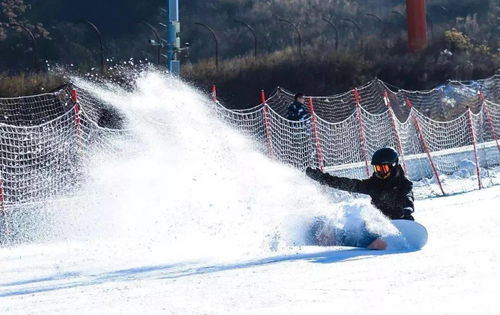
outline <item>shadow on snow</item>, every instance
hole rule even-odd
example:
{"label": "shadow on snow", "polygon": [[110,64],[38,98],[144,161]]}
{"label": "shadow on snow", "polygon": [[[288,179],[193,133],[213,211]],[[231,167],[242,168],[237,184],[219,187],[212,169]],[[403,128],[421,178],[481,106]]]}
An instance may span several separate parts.
{"label": "shadow on snow", "polygon": [[[112,282],[124,282],[138,280],[152,280],[173,279],[219,272],[237,270],[266,265],[304,260],[313,263],[327,264],[364,259],[368,259],[383,255],[400,254],[412,252],[410,250],[400,251],[373,251],[365,249],[354,248],[352,249],[332,250],[315,253],[305,254],[297,254],[277,256],[238,263],[203,266],[190,263],[183,263],[147,266],[117,270],[98,274],[86,274],[74,272],[61,274],[45,277],[0,284],[0,289],[3,287],[7,290],[0,290],[0,297],[18,296],[81,287],[97,285]],[[34,285],[29,288],[8,288],[26,285]]]}

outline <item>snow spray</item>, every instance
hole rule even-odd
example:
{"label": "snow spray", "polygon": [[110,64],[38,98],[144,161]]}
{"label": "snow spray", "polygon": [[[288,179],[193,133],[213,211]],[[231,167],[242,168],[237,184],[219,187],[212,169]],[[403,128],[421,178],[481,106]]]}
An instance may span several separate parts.
{"label": "snow spray", "polygon": [[338,226],[356,226],[367,220],[375,222],[374,229],[390,231],[390,225],[365,199],[354,202],[348,194],[326,192],[298,170],[272,160],[259,151],[256,144],[219,120],[212,109],[215,105],[207,96],[180,80],[155,71],[145,71],[136,79],[134,91],[127,91],[113,85],[100,85],[76,78],[75,84],[120,112],[124,119],[124,127],[131,135],[129,141],[113,144],[120,147],[121,153],[119,158],[103,149],[94,153],[88,163],[81,197],[61,207],[58,233],[61,238],[83,240],[89,244],[106,243],[110,257],[115,257],[124,251],[144,257],[150,255],[163,261],[172,260],[178,261],[208,257],[220,259],[267,255],[271,252],[297,250],[294,243],[304,235],[310,221],[316,216],[325,216]]}

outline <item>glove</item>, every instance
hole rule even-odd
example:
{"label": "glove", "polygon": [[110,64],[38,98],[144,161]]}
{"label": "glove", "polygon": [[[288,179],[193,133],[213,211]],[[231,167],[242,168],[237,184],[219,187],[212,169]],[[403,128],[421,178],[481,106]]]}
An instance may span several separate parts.
{"label": "glove", "polygon": [[412,214],[415,211],[410,207],[405,207],[407,208],[403,208],[402,211],[403,215],[402,213],[401,219],[407,220],[411,220],[414,221]]}
{"label": "glove", "polygon": [[321,182],[321,180],[324,174],[321,170],[317,169],[314,169],[310,167],[309,166],[306,170],[306,175],[312,179],[316,181]]}

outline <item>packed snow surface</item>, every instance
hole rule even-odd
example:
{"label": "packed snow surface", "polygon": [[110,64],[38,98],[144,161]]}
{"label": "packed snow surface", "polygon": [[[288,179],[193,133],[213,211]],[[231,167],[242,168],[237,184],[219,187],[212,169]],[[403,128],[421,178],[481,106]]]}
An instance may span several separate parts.
{"label": "packed snow surface", "polygon": [[52,224],[30,225],[31,241],[0,248],[0,314],[309,314],[318,312],[348,314],[499,314],[500,308],[497,297],[500,286],[500,250],[496,243],[500,235],[499,187],[453,196],[416,201],[416,219],[429,230],[429,242],[423,250],[411,252],[403,247],[387,251],[375,252],[361,249],[306,247],[297,246],[314,216],[326,216],[336,225],[355,231],[364,221],[370,230],[387,236],[395,230],[367,200],[321,188],[298,171],[270,160],[256,150],[255,144],[218,121],[210,109],[214,107],[203,95],[181,82],[148,71],[137,80],[137,88],[130,93],[111,86],[103,88],[84,81],[76,82],[122,112],[131,134],[127,142],[117,136],[118,154],[96,149],[86,171],[87,179],[80,197],[54,202],[47,213],[39,213]]}

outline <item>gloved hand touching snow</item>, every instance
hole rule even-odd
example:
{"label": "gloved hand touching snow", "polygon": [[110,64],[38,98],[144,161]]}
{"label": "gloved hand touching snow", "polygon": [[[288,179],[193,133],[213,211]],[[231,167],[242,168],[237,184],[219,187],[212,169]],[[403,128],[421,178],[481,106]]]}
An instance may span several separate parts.
{"label": "gloved hand touching snow", "polygon": [[407,207],[402,209],[402,214],[401,219],[410,220],[412,220],[413,222],[414,219],[412,215],[414,211],[411,207]]}

